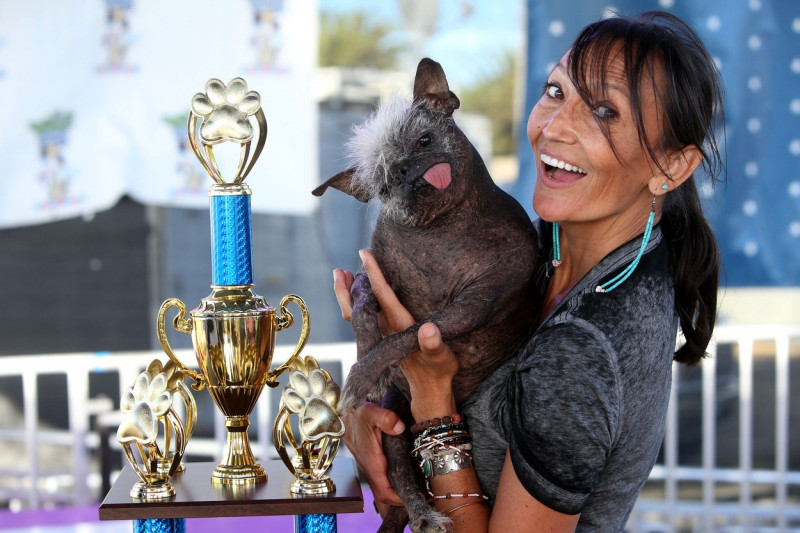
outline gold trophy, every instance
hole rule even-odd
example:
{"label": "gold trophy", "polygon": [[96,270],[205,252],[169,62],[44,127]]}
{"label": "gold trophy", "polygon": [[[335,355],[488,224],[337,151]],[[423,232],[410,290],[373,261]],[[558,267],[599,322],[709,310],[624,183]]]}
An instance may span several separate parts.
{"label": "gold trophy", "polygon": [[[280,458],[296,478],[289,489],[292,494],[309,496],[333,493],[336,489],[332,480],[325,474],[332,463],[345,430],[344,426],[335,409],[339,398],[340,388],[331,378],[328,372],[321,368],[312,356],[297,360],[289,375],[289,382],[282,394],[280,407],[273,426],[273,441]],[[293,428],[291,415],[295,415],[300,438],[299,440]],[[294,449],[294,456],[289,455],[288,448]]]}
{"label": "gold trophy", "polygon": [[[159,360],[153,360],[121,398],[121,410],[125,416],[117,431],[117,438],[129,463],[140,480],[131,487],[130,497],[143,500],[156,500],[168,498],[176,494],[170,482],[171,476],[179,470],[187,441],[196,420],[196,409],[193,398],[183,383],[183,376],[171,361],[163,366]],[[185,405],[183,421],[173,407],[173,399],[176,394],[182,396]],[[164,426],[163,451],[157,441],[159,425]]]}
{"label": "gold trophy", "polygon": [[[309,331],[308,311],[301,297],[289,294],[280,301],[280,314],[252,290],[251,231],[250,188],[243,182],[260,154],[266,140],[267,126],[258,93],[248,90],[245,80],[236,77],[226,85],[218,79],[208,80],[205,93],[197,93],[192,99],[187,130],[192,149],[214,181],[210,189],[212,244],[212,292],[186,317],[186,305],[178,299],[168,299],[162,304],[157,317],[158,337],[163,350],[182,372],[195,380],[193,387],[197,390],[207,387],[214,401],[226,418],[227,440],[222,460],[212,473],[212,484],[243,485],[266,481],[267,474],[253,456],[248,437],[249,416],[265,385],[275,388],[277,377],[291,366],[305,345]],[[276,332],[292,326],[294,319],[287,309],[289,302],[298,305],[303,316],[299,341],[291,357],[274,370],[270,371]],[[191,370],[178,360],[168,342],[165,323],[167,310],[174,305],[179,311],[173,320],[174,329],[191,335],[200,373]],[[240,144],[240,158],[233,181],[228,182],[222,177],[212,147],[222,142],[234,142]],[[251,155],[253,141],[256,148]]]}

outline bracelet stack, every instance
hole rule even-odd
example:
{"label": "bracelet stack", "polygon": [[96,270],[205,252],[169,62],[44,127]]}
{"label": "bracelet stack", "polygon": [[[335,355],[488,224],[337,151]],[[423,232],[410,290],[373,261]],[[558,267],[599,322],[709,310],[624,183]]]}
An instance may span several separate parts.
{"label": "bracelet stack", "polygon": [[472,440],[462,417],[457,413],[452,415],[428,420],[412,425],[411,430],[415,435],[412,452],[412,456],[418,463],[425,478],[428,495],[432,501],[457,498],[480,498],[477,500],[453,507],[449,512],[476,503],[484,503],[488,498],[480,493],[453,493],[438,495],[432,492],[430,481],[435,477],[472,467]]}

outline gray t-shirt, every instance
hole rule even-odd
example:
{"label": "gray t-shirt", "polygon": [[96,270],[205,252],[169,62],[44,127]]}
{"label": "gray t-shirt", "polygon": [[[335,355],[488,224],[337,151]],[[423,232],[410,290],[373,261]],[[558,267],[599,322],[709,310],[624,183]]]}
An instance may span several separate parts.
{"label": "gray t-shirt", "polygon": [[636,499],[656,459],[663,438],[671,380],[671,368],[678,326],[668,250],[658,225],[637,268],[625,282],[609,293],[595,293],[595,287],[616,275],[634,259],[642,242],[639,237],[610,253],[578,283],[543,322],[531,340],[517,357],[497,370],[461,408],[473,437],[474,464],[484,490],[493,503],[505,455],[509,448],[514,469],[521,483],[536,499],[551,508],[569,514],[581,513],[577,531],[622,531]]}

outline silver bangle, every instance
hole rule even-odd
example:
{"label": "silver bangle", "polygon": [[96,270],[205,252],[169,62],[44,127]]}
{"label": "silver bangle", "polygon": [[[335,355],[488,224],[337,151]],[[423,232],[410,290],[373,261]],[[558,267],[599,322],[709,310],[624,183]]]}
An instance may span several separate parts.
{"label": "silver bangle", "polygon": [[464,469],[468,468],[472,468],[472,462],[469,453],[456,452],[455,453],[439,454],[435,454],[429,459],[424,460],[422,465],[424,474],[429,479],[439,475],[444,475]]}

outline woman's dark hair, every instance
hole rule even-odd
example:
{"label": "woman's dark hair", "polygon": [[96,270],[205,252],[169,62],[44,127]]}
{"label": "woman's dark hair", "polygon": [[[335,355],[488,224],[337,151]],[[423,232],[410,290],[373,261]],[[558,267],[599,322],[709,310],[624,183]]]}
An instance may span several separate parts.
{"label": "woman's dark hair", "polygon": [[[694,31],[680,19],[668,13],[655,11],[643,13],[635,17],[613,17],[586,26],[572,46],[568,60],[570,78],[583,100],[592,108],[605,98],[607,66],[618,53],[623,58],[631,108],[641,144],[664,175],[670,177],[662,165],[663,155],[696,145],[702,155],[704,167],[712,181],[719,179],[723,166],[714,131],[717,124],[722,124],[722,89],[714,61]],[[686,343],[675,352],[675,361],[694,365],[703,358],[714,329],[720,263],[716,240],[702,212],[694,175],[684,183],[666,194],[660,223],[670,250],[671,266],[675,287],[676,308]],[[649,140],[645,132],[642,92],[655,90],[660,136],[657,140]],[[598,123],[616,153],[606,122],[598,119]]]}

